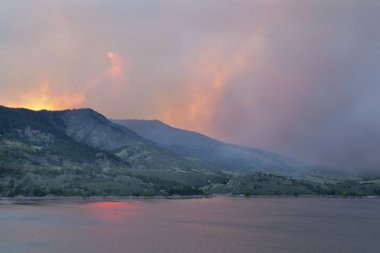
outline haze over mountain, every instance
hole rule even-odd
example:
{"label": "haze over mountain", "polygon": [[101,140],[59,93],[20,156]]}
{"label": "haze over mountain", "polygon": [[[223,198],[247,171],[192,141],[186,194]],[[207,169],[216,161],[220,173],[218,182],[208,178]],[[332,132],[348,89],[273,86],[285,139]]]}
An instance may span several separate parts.
{"label": "haze over mountain", "polygon": [[[173,179],[184,171],[193,171],[195,174],[202,171],[259,172],[270,172],[283,175],[301,177],[308,177],[314,174],[319,175],[312,166],[275,154],[256,149],[226,144],[197,133],[173,128],[158,121],[123,121],[118,124],[113,123],[102,115],[90,109],[83,109],[56,111],[35,111],[1,107],[0,116],[0,132],[2,141],[11,145],[33,145],[32,151],[44,150],[46,152],[29,153],[25,158],[40,160],[45,154],[56,153],[57,164],[72,160],[71,155],[79,156],[81,152],[89,151],[90,155],[83,154],[79,159],[91,159],[104,157],[103,166],[105,170],[113,167],[107,156],[125,163],[132,170],[138,170],[140,174],[149,171],[149,175],[161,175],[168,179]],[[53,161],[47,158],[46,168]],[[76,148],[84,151],[72,153]],[[8,155],[5,160],[13,161]],[[179,181],[187,179],[179,176]],[[35,164],[32,160],[27,164]],[[62,152],[63,157],[57,156]]]}
{"label": "haze over mountain", "polygon": [[327,172],[320,167],[291,159],[286,157],[259,149],[246,147],[225,143],[195,132],[174,128],[157,120],[112,120],[116,123],[126,127],[141,136],[152,141],[162,147],[191,160],[203,160],[217,164],[232,170],[248,172],[262,171],[263,172],[272,172],[278,174],[290,176],[303,177],[313,175],[320,175]]}

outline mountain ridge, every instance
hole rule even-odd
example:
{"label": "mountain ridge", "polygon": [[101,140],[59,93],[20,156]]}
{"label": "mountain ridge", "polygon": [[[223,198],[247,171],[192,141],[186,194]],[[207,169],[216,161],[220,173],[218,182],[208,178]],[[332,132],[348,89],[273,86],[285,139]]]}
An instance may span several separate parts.
{"label": "mountain ridge", "polygon": [[154,142],[160,146],[190,159],[199,159],[203,160],[224,166],[231,170],[236,170],[242,172],[268,172],[277,174],[302,178],[317,178],[324,174],[323,176],[334,177],[336,172],[329,170],[320,166],[313,165],[271,152],[256,148],[249,147],[226,143],[196,132],[172,127],[158,120],[150,120],[128,119],[126,120],[111,120],[114,122],[130,129],[139,135]]}
{"label": "mountain ridge", "polygon": [[[19,108],[9,108],[2,106],[1,110],[15,113],[14,117],[21,117],[20,121],[26,120],[28,129],[35,123],[38,127],[44,127],[40,130],[53,131],[56,136],[68,137],[76,142],[104,152],[108,152],[134,167],[147,169],[160,167],[163,171],[168,167],[183,167],[187,170],[195,169],[197,171],[226,171],[242,173],[251,172],[265,172],[301,178],[318,177],[318,168],[309,165],[274,153],[255,148],[251,148],[223,142],[193,131],[174,128],[158,120],[110,120],[101,114],[89,108],[54,111],[43,110],[37,111]],[[9,128],[12,124],[7,123],[7,119],[3,117],[0,126],[4,129]],[[41,126],[37,123],[47,120],[49,124]],[[157,164],[157,160],[162,161]],[[22,131],[26,131],[26,127]]]}
{"label": "mountain ridge", "polygon": [[[65,192],[69,195],[80,195],[75,189],[81,189],[84,195],[106,195],[111,191],[123,195],[142,194],[146,191],[150,192],[162,190],[166,192],[181,192],[185,186],[187,192],[199,192],[196,188],[208,182],[218,182],[225,181],[227,177],[217,172],[207,170],[207,164],[195,163],[185,160],[173,153],[156,146],[131,131],[111,122],[102,115],[90,109],[83,109],[52,111],[43,110],[39,111],[2,107],[0,109],[0,176],[0,190],[12,188],[15,193],[32,194],[39,194],[43,192],[52,192],[58,194]],[[18,182],[14,188],[14,181]],[[97,182],[98,186],[92,182]],[[87,188],[83,189],[84,184]],[[13,195],[9,193],[4,195]]]}

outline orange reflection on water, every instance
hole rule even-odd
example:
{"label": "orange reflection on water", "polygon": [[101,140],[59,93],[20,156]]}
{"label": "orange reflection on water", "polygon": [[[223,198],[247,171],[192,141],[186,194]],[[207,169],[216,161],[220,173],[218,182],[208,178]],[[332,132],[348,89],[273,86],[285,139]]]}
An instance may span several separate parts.
{"label": "orange reflection on water", "polygon": [[100,202],[96,202],[88,203],[85,205],[92,206],[100,207],[111,208],[117,208],[124,207],[133,208],[137,208],[138,206],[137,204],[124,201],[121,202],[117,201],[104,201]]}
{"label": "orange reflection on water", "polygon": [[130,216],[132,216],[138,213],[138,209],[141,209],[141,207],[138,203],[134,202],[120,201],[102,201],[100,202],[93,202],[84,204],[86,208],[84,209],[87,215],[89,215],[97,219],[107,221],[113,221]]}

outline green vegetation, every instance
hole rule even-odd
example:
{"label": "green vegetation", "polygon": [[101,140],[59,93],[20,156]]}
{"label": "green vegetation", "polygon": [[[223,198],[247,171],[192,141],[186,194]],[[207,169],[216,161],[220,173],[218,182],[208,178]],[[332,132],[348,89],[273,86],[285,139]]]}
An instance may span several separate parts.
{"label": "green vegetation", "polygon": [[154,177],[148,177],[141,175],[131,173],[127,171],[116,175],[112,172],[99,172],[95,173],[88,170],[73,170],[62,169],[58,170],[37,170],[24,173],[19,170],[7,171],[1,170],[0,177],[0,196],[7,197],[12,197],[17,195],[30,196],[45,196],[49,194],[60,196],[138,196],[152,197],[156,195],[160,196],[183,195],[196,195],[203,194],[203,191],[194,186],[184,185],[174,181],[170,181]]}
{"label": "green vegetation", "polygon": [[234,195],[243,195],[247,196],[256,195],[290,195],[294,196],[305,195],[319,195],[342,196],[380,196],[380,184],[375,181],[360,181],[362,182],[351,180],[339,181],[335,183],[323,183],[305,180],[298,180],[272,174],[258,172],[253,174],[234,177],[223,187],[219,185],[214,185],[211,189],[212,192],[217,193],[230,193]]}
{"label": "green vegetation", "polygon": [[191,185],[187,185],[174,181],[167,180],[157,177],[147,176],[133,173],[126,170],[124,172],[118,171],[98,172],[96,173],[84,170],[69,170],[65,169],[55,170],[41,170],[31,171],[24,173],[19,170],[6,170],[2,169],[0,173],[0,196],[5,197],[11,197],[19,195],[28,196],[37,196],[39,197],[48,195],[65,196],[140,196],[146,197],[179,195],[183,196],[188,195],[201,195],[210,196],[215,193],[250,196],[278,196],[286,195],[290,196],[309,195],[354,196],[380,196],[380,184],[369,181],[365,183],[356,181],[344,181],[336,183],[319,183],[303,180],[297,180],[271,174],[260,173],[231,177],[228,182],[220,183],[207,183],[201,186]]}

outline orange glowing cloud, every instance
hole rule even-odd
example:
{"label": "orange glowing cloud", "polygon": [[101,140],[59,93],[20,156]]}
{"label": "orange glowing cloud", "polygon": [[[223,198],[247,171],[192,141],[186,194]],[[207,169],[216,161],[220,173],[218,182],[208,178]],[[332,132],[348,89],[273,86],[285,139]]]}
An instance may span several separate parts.
{"label": "orange glowing cloud", "polygon": [[118,79],[122,77],[123,75],[123,71],[125,63],[124,62],[122,58],[117,54],[111,51],[110,50],[107,54],[107,56],[110,62],[110,65],[106,72],[108,76],[112,77],[110,78]]}
{"label": "orange glowing cloud", "polygon": [[76,107],[82,104],[85,98],[84,94],[78,93],[67,92],[67,91],[59,93],[59,94],[52,91],[48,81],[32,88],[23,93],[16,99],[9,99],[5,101],[4,105],[11,107],[19,107],[26,108],[34,110],[40,110],[44,109],[49,110],[56,110]]}
{"label": "orange glowing cloud", "polygon": [[126,62],[117,54],[115,52],[109,51],[106,55],[109,61],[109,65],[94,77],[90,78],[84,83],[76,87],[74,92],[66,88],[62,90],[56,87],[64,88],[63,85],[58,86],[60,80],[56,80],[58,85],[53,85],[49,82],[44,82],[36,85],[29,89],[19,92],[12,97],[3,98],[1,102],[6,106],[13,107],[21,107],[36,110],[40,110],[44,109],[49,110],[58,110],[83,106],[86,102],[86,106],[91,106],[91,95],[96,94],[98,97],[98,91],[104,88],[103,96],[117,97],[121,92],[122,86],[125,82],[124,73]]}
{"label": "orange glowing cloud", "polygon": [[256,66],[247,60],[247,59],[258,52],[262,46],[262,38],[259,33],[238,48],[230,50],[222,46],[210,48],[208,47],[203,49],[194,57],[193,55],[188,61],[188,68],[191,74],[191,79],[184,85],[185,89],[185,99],[179,104],[174,105],[170,104],[166,104],[163,111],[159,117],[170,124],[180,128],[191,129],[215,136],[215,132],[211,129],[213,125],[212,119],[219,102],[226,90],[227,86],[233,86],[232,79],[248,70],[252,70]]}
{"label": "orange glowing cloud", "polygon": [[89,80],[84,84],[83,91],[85,93],[89,92],[92,90],[99,89],[100,86],[107,85],[107,86],[112,85],[114,86],[113,89],[118,89],[120,84],[126,81],[124,77],[125,67],[126,66],[125,62],[119,55],[112,51],[110,51],[106,54],[110,64],[106,70],[101,72],[97,75]]}

